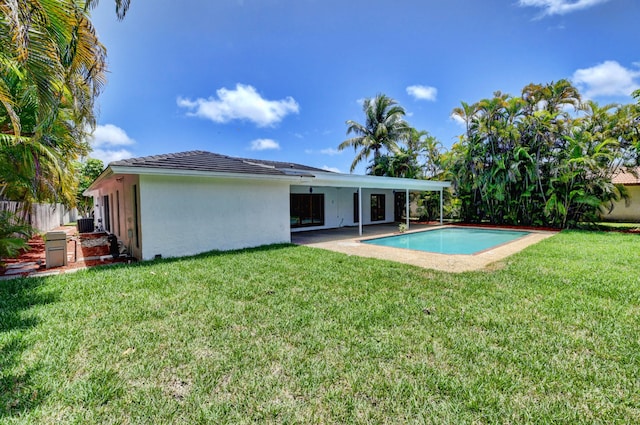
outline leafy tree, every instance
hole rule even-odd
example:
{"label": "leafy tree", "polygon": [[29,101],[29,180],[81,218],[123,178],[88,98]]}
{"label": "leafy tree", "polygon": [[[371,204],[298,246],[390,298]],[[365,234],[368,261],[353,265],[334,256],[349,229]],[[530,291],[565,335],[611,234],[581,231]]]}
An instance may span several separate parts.
{"label": "leafy tree", "polygon": [[77,163],[76,166],[79,170],[79,175],[78,180],[79,180],[76,203],[78,210],[82,216],[87,217],[90,213],[93,206],[93,198],[84,196],[83,193],[102,172],[104,168],[103,162],[98,159],[89,158],[83,163]]}
{"label": "leafy tree", "polygon": [[0,158],[8,163],[0,170],[0,192],[6,197],[22,201],[28,206],[32,201],[58,201],[74,205],[76,184],[71,171],[73,161],[88,153],[88,145],[84,142],[87,129],[95,124],[94,101],[105,82],[106,50],[98,40],[89,18],[89,8],[92,3],[77,0],[33,1],[0,1],[4,19],[0,22],[0,53],[4,65],[0,70],[0,98],[3,106],[0,110]]}
{"label": "leafy tree", "polygon": [[[94,102],[105,82],[106,50],[99,41],[89,18],[90,10],[97,5],[98,0],[54,0],[50,1],[30,0],[22,1],[9,0],[0,2],[0,142],[0,197],[23,201],[26,208],[33,201],[54,201],[74,205],[77,182],[72,171],[74,161],[88,153],[89,147],[86,143],[86,132],[95,125]],[[117,17],[123,19],[129,7],[130,0],[115,0]]]}
{"label": "leafy tree", "polygon": [[347,135],[354,134],[356,136],[342,142],[337,149],[342,150],[352,146],[356,154],[350,168],[351,173],[358,164],[373,154],[375,162],[380,162],[381,151],[395,152],[398,148],[397,143],[408,132],[409,127],[404,119],[405,111],[396,101],[383,94],[379,94],[375,97],[364,99],[363,108],[366,118],[365,124],[361,124],[351,120],[347,121]]}
{"label": "leafy tree", "polygon": [[[90,9],[97,5],[97,0],[6,0],[0,2],[0,199],[22,200],[25,211],[33,201],[53,201],[73,205],[76,200],[77,180],[74,171],[74,161],[88,153],[89,147],[85,141],[86,132],[95,125],[94,102],[105,83],[106,49],[99,41],[89,18]],[[12,235],[22,233],[24,229],[14,218],[3,213],[0,219],[0,255],[11,255],[21,246],[21,239]],[[117,16],[122,20],[129,6],[130,0],[115,0]]]}
{"label": "leafy tree", "polygon": [[[461,204],[462,219],[469,221],[488,221],[497,223],[570,227],[582,220],[594,220],[602,210],[625,195],[623,188],[612,184],[611,179],[618,169],[630,167],[637,163],[637,127],[634,123],[633,111],[629,106],[609,105],[601,107],[593,102],[582,103],[578,91],[568,81],[563,80],[545,85],[530,84],[524,88],[520,97],[514,97],[498,92],[490,99],[484,99],[472,105],[464,103],[452,113],[465,122],[466,132],[443,159],[448,177],[452,180]],[[580,115],[572,116],[567,107],[582,111]]]}
{"label": "leafy tree", "polygon": [[27,249],[27,240],[33,233],[33,229],[29,226],[22,223],[15,215],[8,211],[0,211],[0,266],[4,265],[2,259],[15,257],[21,249]]}
{"label": "leafy tree", "polygon": [[406,140],[407,149],[415,155],[415,159],[421,170],[421,177],[434,178],[440,175],[442,171],[441,164],[441,157],[442,145],[437,139],[426,131],[419,131],[412,128]]}

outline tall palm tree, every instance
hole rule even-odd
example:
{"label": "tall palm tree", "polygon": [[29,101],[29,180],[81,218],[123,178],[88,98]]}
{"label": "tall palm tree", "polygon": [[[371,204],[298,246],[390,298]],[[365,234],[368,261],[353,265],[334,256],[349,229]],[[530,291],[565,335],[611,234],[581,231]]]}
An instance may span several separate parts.
{"label": "tall palm tree", "polygon": [[409,127],[404,119],[405,111],[395,100],[383,94],[379,94],[372,98],[366,98],[363,104],[363,111],[366,117],[365,125],[351,120],[347,121],[347,135],[354,133],[355,137],[345,140],[338,147],[339,151],[352,146],[357,153],[351,165],[350,171],[352,172],[360,162],[368,158],[373,153],[374,158],[379,158],[383,149],[392,152],[397,151],[397,142],[408,132]]}
{"label": "tall palm tree", "polygon": [[[130,4],[130,0],[115,0],[116,12],[118,19],[123,19],[128,11]],[[99,2],[99,0],[88,0],[87,3],[90,8],[94,8]]]}
{"label": "tall palm tree", "polygon": [[[22,194],[23,200],[61,198],[72,203],[74,198],[74,177],[69,171],[73,160],[87,153],[88,147],[84,140],[86,131],[95,125],[94,102],[105,83],[106,61],[106,49],[99,41],[89,18],[90,9],[97,5],[98,0],[0,0],[0,64],[0,156],[12,164],[0,170],[0,194]],[[130,0],[115,0],[117,17],[123,18],[129,6]]]}
{"label": "tall palm tree", "polygon": [[[5,18],[0,33],[0,56],[6,64],[0,71],[2,100],[8,115],[12,116],[23,105],[18,105],[26,91],[37,94],[36,116],[38,124],[33,130],[39,137],[55,119],[62,104],[68,99],[73,99],[72,107],[76,109],[74,118],[86,124],[92,124],[94,120],[93,103],[105,83],[106,59],[106,49],[99,41],[89,18],[89,8],[92,3],[79,0],[31,0],[27,1],[9,0],[0,0],[0,10]],[[22,128],[14,120],[11,131],[16,134]]]}
{"label": "tall palm tree", "polygon": [[405,135],[404,139],[406,146],[406,152],[410,157],[419,172],[415,173],[415,177],[424,177],[431,178],[436,176],[440,171],[440,158],[442,145],[434,136],[430,135],[428,131],[424,130],[418,130],[411,127]]}

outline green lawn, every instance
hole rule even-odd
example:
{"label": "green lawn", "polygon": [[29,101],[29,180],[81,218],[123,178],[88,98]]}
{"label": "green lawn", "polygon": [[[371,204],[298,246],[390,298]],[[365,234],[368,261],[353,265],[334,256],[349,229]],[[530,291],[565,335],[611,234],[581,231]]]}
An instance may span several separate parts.
{"label": "green lawn", "polygon": [[456,275],[303,247],[283,246],[97,269],[48,278],[0,281],[0,423],[435,423],[506,423],[627,424],[640,422],[640,235],[613,233],[563,232],[508,259],[499,270]]}

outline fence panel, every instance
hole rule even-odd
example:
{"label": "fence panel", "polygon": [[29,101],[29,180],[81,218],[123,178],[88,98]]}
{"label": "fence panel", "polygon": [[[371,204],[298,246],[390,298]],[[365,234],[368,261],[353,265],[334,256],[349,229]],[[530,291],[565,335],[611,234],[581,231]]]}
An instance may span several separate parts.
{"label": "fence panel", "polygon": [[46,232],[60,226],[77,220],[77,210],[68,208],[62,204],[33,204],[30,210],[24,212],[23,203],[12,201],[0,201],[0,210],[9,211],[24,219],[26,223],[41,232]]}

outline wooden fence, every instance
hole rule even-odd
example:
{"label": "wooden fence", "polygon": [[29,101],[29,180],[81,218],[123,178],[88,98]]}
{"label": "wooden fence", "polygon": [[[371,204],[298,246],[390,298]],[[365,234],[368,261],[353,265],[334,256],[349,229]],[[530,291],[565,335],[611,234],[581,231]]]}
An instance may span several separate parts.
{"label": "wooden fence", "polygon": [[11,201],[0,201],[0,211],[9,211],[24,219],[26,223],[41,232],[46,232],[60,226],[77,220],[78,214],[76,208],[70,209],[61,204],[33,204],[31,208],[25,211],[22,203]]}

